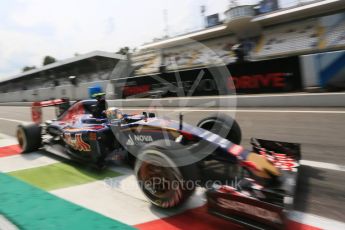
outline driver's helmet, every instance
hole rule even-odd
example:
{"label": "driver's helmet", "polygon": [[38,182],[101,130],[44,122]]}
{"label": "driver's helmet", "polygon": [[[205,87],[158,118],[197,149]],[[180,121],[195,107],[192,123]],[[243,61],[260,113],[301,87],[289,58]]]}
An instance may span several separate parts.
{"label": "driver's helmet", "polygon": [[121,110],[115,107],[111,107],[109,108],[105,111],[106,117],[110,120],[118,119],[122,119],[123,118],[123,114]]}

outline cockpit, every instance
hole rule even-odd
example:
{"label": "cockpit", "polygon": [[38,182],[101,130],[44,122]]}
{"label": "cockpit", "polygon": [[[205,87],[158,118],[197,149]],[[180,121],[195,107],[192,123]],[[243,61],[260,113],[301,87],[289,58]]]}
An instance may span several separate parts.
{"label": "cockpit", "polygon": [[124,118],[123,112],[118,108],[114,107],[111,107],[105,110],[105,114],[107,118],[109,121],[116,120],[120,120]]}

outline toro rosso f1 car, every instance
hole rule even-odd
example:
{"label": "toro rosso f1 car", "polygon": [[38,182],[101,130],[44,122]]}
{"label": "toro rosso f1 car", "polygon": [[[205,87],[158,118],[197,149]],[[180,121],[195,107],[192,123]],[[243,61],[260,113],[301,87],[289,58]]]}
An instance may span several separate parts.
{"label": "toro rosso f1 car", "polygon": [[[241,131],[237,122],[227,115],[219,114],[205,118],[195,126],[190,125],[183,122],[183,117],[180,113],[178,121],[156,117],[154,113],[132,114],[124,114],[117,108],[107,108],[105,100],[87,100],[79,101],[71,105],[67,99],[59,99],[50,101],[34,102],[32,108],[32,116],[34,123],[19,126],[17,132],[18,141],[24,152],[30,152],[40,148],[55,154],[89,163],[101,168],[105,166],[108,161],[124,159],[134,168],[135,174],[141,189],[153,205],[163,208],[172,208],[184,203],[193,192],[196,186],[206,187],[207,205],[209,212],[219,216],[257,229],[272,228],[283,228],[287,212],[292,206],[300,157],[300,144],[258,139],[251,139],[252,150],[248,150],[239,145],[241,140]],[[46,106],[56,106],[57,119],[42,122],[42,109]]]}

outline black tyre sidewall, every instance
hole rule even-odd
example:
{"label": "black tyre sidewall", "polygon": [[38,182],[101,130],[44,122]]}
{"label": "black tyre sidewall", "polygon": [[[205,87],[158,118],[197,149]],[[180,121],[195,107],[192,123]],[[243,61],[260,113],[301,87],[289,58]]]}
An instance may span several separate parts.
{"label": "black tyre sidewall", "polygon": [[41,146],[42,139],[41,134],[41,127],[36,124],[23,124],[18,126],[18,129],[21,129],[23,132],[26,144],[22,150],[23,153],[26,153],[38,150]]}
{"label": "black tyre sidewall", "polygon": [[[196,183],[198,179],[198,172],[196,164],[186,165],[178,167],[178,162],[180,157],[176,157],[176,151],[169,151],[169,148],[173,148],[174,142],[170,141],[169,145],[166,145],[166,140],[159,141],[153,142],[143,148],[139,155],[135,165],[135,174],[139,184],[140,188],[152,204],[160,208],[173,208],[182,205],[193,193],[195,191]],[[150,161],[154,157],[156,161],[159,157],[163,161],[165,166],[168,162],[173,167],[166,167],[172,170],[174,170],[173,174],[179,175],[178,181],[182,178],[182,182],[176,191],[172,191],[172,196],[167,199],[154,199],[145,188],[143,183],[140,179],[138,174],[142,164],[146,159]]]}

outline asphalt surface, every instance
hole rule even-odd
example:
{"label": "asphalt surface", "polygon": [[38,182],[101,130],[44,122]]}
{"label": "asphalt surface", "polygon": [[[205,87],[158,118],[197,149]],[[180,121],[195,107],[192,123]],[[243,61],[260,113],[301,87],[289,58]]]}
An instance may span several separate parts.
{"label": "asphalt surface", "polygon": [[[250,137],[300,143],[302,146],[302,158],[309,161],[335,164],[341,167],[345,166],[345,108],[241,108],[236,111],[222,111],[234,116],[242,128],[243,139],[241,144],[250,148],[249,141]],[[302,212],[314,214],[344,222],[345,218],[345,167],[340,170],[336,170],[306,165],[301,165],[295,202],[295,209]],[[30,121],[31,117],[30,107],[0,106],[0,132],[9,135],[14,136],[17,125],[22,121]],[[184,121],[194,125],[201,119],[217,112],[215,111],[208,111],[208,108],[199,108],[194,111],[181,111],[184,115]],[[165,108],[155,110],[159,116],[167,116],[177,120],[180,109],[174,108]],[[46,108],[44,111],[44,119],[50,119],[54,118],[54,108]],[[124,110],[131,113],[144,111],[144,109],[134,109]]]}

